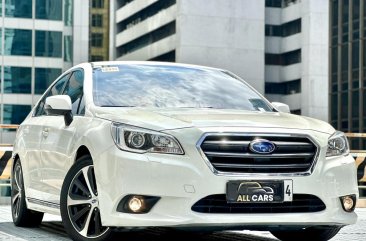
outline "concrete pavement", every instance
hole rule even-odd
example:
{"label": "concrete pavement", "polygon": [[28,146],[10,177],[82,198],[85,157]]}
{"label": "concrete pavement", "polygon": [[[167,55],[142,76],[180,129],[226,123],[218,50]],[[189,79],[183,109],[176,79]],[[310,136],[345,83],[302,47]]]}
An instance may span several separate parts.
{"label": "concrete pavement", "polygon": [[[11,220],[10,206],[6,205],[7,206],[0,206],[0,241],[4,240],[25,241],[33,240],[46,241],[63,241],[70,240],[67,236],[61,222],[60,217],[51,215],[45,215],[44,220],[41,226],[37,228],[19,228],[14,226]],[[219,240],[232,241],[277,241],[269,232],[241,231],[243,232],[226,232],[216,233],[208,235],[195,237],[195,241],[215,241]],[[139,241],[147,240],[152,241],[168,241],[177,239],[177,234],[171,233],[163,229],[149,229],[144,231],[125,233],[120,233],[116,234],[114,240]],[[357,209],[356,211],[359,216],[357,224],[343,228],[341,231],[332,241],[342,241],[346,240],[355,241],[364,241],[366,236],[366,209]]]}

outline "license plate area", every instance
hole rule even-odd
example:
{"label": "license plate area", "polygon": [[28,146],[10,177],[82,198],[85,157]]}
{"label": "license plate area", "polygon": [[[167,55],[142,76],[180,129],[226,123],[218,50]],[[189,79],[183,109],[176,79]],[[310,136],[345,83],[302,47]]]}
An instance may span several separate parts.
{"label": "license plate area", "polygon": [[280,203],[288,201],[292,201],[293,192],[292,191],[292,180],[279,180],[259,181],[253,180],[249,181],[245,180],[246,181],[231,181],[227,182],[227,186],[226,197],[228,203]]}

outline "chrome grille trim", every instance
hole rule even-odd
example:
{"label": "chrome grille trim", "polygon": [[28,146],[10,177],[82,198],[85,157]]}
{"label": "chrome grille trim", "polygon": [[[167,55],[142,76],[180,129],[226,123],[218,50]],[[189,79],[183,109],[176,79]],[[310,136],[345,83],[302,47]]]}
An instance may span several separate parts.
{"label": "chrome grille trim", "polygon": [[[249,177],[272,176],[306,176],[310,175],[313,171],[317,162],[319,155],[320,151],[320,147],[318,143],[309,135],[305,134],[288,134],[284,133],[280,134],[268,133],[249,133],[227,132],[223,132],[217,133],[213,132],[209,132],[202,135],[198,142],[197,141],[196,147],[202,157],[210,169],[215,175],[222,176],[245,176]],[[249,145],[250,141],[211,141],[213,140],[205,141],[205,139],[210,136],[214,136],[221,137],[219,136],[242,137],[258,137],[271,139],[272,138],[279,138],[283,137],[290,138],[305,138],[311,143],[303,142],[299,142],[295,143],[286,141],[273,141],[277,147],[286,146],[290,147],[292,146],[296,146],[300,144],[305,144],[302,146],[315,147],[315,152],[312,160],[307,171],[291,172],[283,172],[279,171],[275,173],[265,172],[243,172],[221,171],[218,170],[213,166],[219,164],[210,161],[201,147],[203,143],[216,144],[224,144],[232,146],[239,146],[234,144],[239,142],[241,146]],[[247,154],[239,153],[230,153],[228,154],[233,154],[234,157],[247,156]],[[298,156],[302,154],[305,156],[310,153],[299,153],[293,152]],[[277,169],[286,168],[276,164]],[[252,156],[255,155],[262,155],[260,154],[249,154],[253,157],[260,157],[258,156]],[[287,155],[283,152],[281,158],[285,157]],[[303,168],[302,164],[297,164],[299,168]],[[277,155],[272,154],[272,158]],[[266,158],[270,157],[267,154],[265,157]],[[219,163],[220,166],[224,163]],[[292,164],[287,164],[288,167]],[[263,168],[260,165],[259,168]],[[290,156],[294,157],[295,155]]]}
{"label": "chrome grille trim", "polygon": [[[273,158],[293,158],[294,156],[294,154],[263,154],[245,153],[237,153],[219,152],[205,152],[206,155],[211,156],[231,157],[254,157]],[[296,156],[305,157],[309,157],[315,155],[312,153],[296,153]]]}

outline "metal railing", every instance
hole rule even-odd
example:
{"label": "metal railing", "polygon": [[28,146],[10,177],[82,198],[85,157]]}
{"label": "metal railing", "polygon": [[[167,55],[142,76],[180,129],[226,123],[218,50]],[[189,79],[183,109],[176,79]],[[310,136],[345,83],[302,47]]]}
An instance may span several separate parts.
{"label": "metal railing", "polygon": [[[366,150],[350,150],[351,154],[355,159],[357,170],[357,175],[360,197],[365,198],[366,196]],[[352,138],[366,138],[366,133],[345,133],[345,134],[351,142]]]}
{"label": "metal railing", "polygon": [[[10,194],[10,185],[11,187],[10,178],[12,162],[12,150],[13,144],[9,143],[0,143],[0,196],[9,196]],[[13,130],[18,128],[19,126],[18,125],[6,124],[0,124],[0,129],[8,129]]]}

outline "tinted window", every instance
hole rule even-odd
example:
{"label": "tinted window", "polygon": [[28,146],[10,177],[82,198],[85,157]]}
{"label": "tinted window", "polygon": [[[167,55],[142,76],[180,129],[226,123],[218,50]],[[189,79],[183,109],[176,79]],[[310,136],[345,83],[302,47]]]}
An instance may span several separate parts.
{"label": "tinted window", "polygon": [[41,94],[45,92],[45,91],[62,72],[62,69],[52,68],[35,68],[35,94]]}
{"label": "tinted window", "polygon": [[36,56],[53,57],[62,57],[62,32],[50,31],[44,31],[36,30],[36,39],[35,54]]}
{"label": "tinted window", "polygon": [[47,0],[36,0],[36,18],[39,19],[59,20],[62,20],[62,0],[51,0],[53,1]]}
{"label": "tinted window", "polygon": [[32,18],[32,0],[6,0],[5,3],[5,16],[8,17],[30,18]]}
{"label": "tinted window", "polygon": [[64,61],[67,62],[72,62],[73,58],[73,48],[72,44],[73,44],[72,40],[72,36],[64,36]]}
{"label": "tinted window", "polygon": [[21,124],[25,118],[26,118],[29,113],[31,109],[31,106],[29,105],[20,105],[4,104],[3,119],[3,123],[6,124]]}
{"label": "tinted window", "polygon": [[64,24],[67,26],[71,26],[73,22],[73,0],[64,0]]}
{"label": "tinted window", "polygon": [[63,89],[66,82],[69,78],[70,76],[70,72],[59,79],[53,86],[43,97],[36,108],[36,111],[34,115],[37,116],[43,115],[45,114],[44,109],[45,99],[50,96],[58,95],[62,94]]}
{"label": "tinted window", "polygon": [[29,67],[22,67],[4,66],[4,93],[13,93],[30,94],[31,92],[31,68]]}
{"label": "tinted window", "polygon": [[72,104],[72,112],[74,115],[78,114],[78,110],[80,105],[83,94],[83,82],[84,78],[83,71],[79,70],[78,70],[72,73],[72,75],[67,83],[63,92],[63,94],[66,94],[70,96]]}
{"label": "tinted window", "polygon": [[5,33],[4,35],[5,39],[4,44],[4,54],[7,55],[16,55],[31,56],[32,54],[32,30],[14,29],[5,29]]}
{"label": "tinted window", "polygon": [[248,110],[257,110],[272,111],[266,101],[261,97],[246,84],[229,73],[219,70],[204,68],[198,68],[178,66],[150,65],[125,65],[102,67],[98,67],[94,69],[93,86],[94,103],[99,106],[130,106],[170,108],[168,107],[195,108],[239,109]]}

